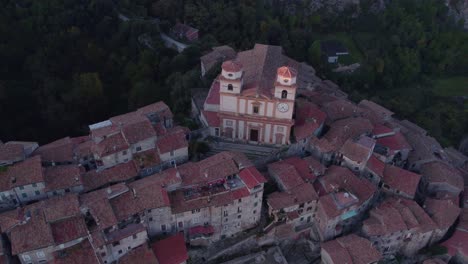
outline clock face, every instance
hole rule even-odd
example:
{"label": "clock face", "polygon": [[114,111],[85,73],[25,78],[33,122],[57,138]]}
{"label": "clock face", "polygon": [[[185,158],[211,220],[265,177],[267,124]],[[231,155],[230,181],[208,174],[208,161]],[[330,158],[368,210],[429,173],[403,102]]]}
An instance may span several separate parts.
{"label": "clock face", "polygon": [[279,103],[277,106],[278,111],[282,112],[283,113],[287,112],[289,109],[289,105],[285,103]]}

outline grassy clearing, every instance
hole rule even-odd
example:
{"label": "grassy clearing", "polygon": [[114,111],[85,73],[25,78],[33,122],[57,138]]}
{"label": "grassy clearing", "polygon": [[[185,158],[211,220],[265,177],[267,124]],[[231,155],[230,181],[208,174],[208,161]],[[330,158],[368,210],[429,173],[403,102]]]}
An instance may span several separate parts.
{"label": "grassy clearing", "polygon": [[463,77],[459,76],[461,77],[456,77],[439,79],[435,81],[433,90],[435,94],[446,97],[459,96],[468,96],[468,77]]}

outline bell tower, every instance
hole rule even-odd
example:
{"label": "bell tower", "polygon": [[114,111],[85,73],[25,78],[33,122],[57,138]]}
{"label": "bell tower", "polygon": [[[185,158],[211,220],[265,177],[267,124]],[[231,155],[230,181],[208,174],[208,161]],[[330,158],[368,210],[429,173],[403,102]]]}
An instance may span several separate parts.
{"label": "bell tower", "polygon": [[275,84],[275,89],[274,94],[276,98],[287,100],[295,100],[296,91],[297,85],[296,87],[297,72],[293,67],[283,66],[277,69],[277,76]]}
{"label": "bell tower", "polygon": [[243,80],[242,82],[243,72],[243,65],[237,62],[231,60],[227,60],[222,65],[222,70],[220,78],[220,92],[227,93],[236,94],[240,94],[242,88]]}

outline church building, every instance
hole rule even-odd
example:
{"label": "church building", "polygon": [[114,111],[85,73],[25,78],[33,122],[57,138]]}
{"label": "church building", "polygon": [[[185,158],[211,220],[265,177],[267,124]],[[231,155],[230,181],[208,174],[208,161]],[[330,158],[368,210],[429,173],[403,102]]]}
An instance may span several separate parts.
{"label": "church building", "polygon": [[222,72],[213,82],[201,113],[201,120],[209,127],[212,135],[235,141],[240,141],[248,143],[254,143],[275,144],[279,145],[290,144],[291,129],[294,124],[293,114],[296,95],[298,69],[300,65],[297,61],[293,60],[282,54],[282,47],[257,44],[253,49],[241,52],[232,60],[225,61],[222,65]]}

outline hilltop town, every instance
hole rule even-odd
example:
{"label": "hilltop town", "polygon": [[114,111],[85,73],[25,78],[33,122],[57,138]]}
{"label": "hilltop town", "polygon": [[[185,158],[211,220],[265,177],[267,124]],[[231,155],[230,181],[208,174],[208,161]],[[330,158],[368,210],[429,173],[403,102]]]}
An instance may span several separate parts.
{"label": "hilltop town", "polygon": [[[468,158],[453,148],[444,148],[422,128],[412,122],[396,118],[393,112],[369,100],[363,100],[356,104],[333,82],[319,78],[312,66],[289,58],[280,46],[257,44],[249,50],[237,51],[228,46],[218,46],[200,58],[202,75],[218,66],[221,72],[213,81],[209,89],[197,89],[192,91],[192,116],[202,127],[193,131],[175,123],[171,109],[162,101],[89,125],[89,134],[78,137],[66,137],[41,146],[35,142],[13,141],[0,143],[0,199],[1,263],[150,263],[170,264],[191,263],[426,263],[468,263]],[[210,146],[210,151],[193,156],[192,142],[204,142]]]}

